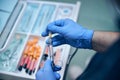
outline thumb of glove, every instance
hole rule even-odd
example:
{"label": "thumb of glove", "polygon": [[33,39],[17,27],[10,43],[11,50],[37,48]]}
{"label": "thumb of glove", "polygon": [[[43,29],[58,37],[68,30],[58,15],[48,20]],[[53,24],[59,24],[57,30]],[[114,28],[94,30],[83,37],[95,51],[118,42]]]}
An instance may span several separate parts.
{"label": "thumb of glove", "polygon": [[52,64],[51,66],[52,63],[50,59],[47,59],[45,63],[43,69],[44,67],[44,70],[52,71]]}

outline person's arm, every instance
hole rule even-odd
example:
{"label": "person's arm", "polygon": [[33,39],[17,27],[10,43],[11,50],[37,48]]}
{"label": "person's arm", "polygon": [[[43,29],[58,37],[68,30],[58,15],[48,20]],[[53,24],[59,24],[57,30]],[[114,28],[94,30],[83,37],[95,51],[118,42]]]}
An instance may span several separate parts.
{"label": "person's arm", "polygon": [[120,35],[119,35],[120,33],[114,32],[105,32],[95,31],[87,29],[73,21],[74,20],[66,19],[60,19],[62,20],[58,20],[53,22],[49,24],[48,25],[46,29],[42,34],[43,37],[48,36],[49,32],[52,32],[53,34],[55,33],[59,34],[55,36],[52,38],[52,45],[54,46],[58,46],[64,44],[68,44],[72,46],[77,48],[92,49],[96,51],[100,51],[100,52],[104,51],[117,40]]}
{"label": "person's arm", "polygon": [[95,31],[93,35],[92,42],[92,44],[93,50],[101,52],[106,50],[120,37],[120,33],[118,32],[105,32],[99,31]]}

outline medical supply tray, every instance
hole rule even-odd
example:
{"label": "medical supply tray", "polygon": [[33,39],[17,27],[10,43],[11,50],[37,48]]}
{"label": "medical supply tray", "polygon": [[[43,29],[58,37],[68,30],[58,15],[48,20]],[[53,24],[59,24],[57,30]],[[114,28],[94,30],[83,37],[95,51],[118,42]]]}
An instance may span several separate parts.
{"label": "medical supply tray", "polygon": [[[42,64],[42,62],[43,56],[46,50],[46,45],[45,40],[46,42],[47,37],[42,37],[41,34],[45,29],[48,23],[52,22],[52,21],[60,19],[69,18],[75,21],[77,20],[79,10],[80,6],[80,2],[78,2],[75,4],[67,3],[55,2],[45,1],[27,0],[19,0],[18,4],[20,8],[19,15],[18,15],[14,25],[15,27],[14,35],[13,36],[10,40],[10,44],[6,42],[7,46],[1,53],[0,51],[0,80],[2,79],[5,80],[35,80],[35,75],[38,70]],[[62,68],[59,72],[61,76],[61,80],[63,80],[64,73],[67,61],[69,56],[70,50],[70,46],[68,45],[60,45],[62,46],[54,47],[54,53],[60,53],[57,58],[59,58],[61,62]],[[27,66],[23,67],[20,67],[25,60],[24,61],[23,58],[24,57],[34,55],[31,53],[35,53],[35,51],[38,52],[37,57],[34,56],[35,59],[34,60],[30,58],[29,59],[29,60],[34,61],[36,61],[36,65],[35,62],[31,69],[35,68],[34,69],[30,75],[27,70]],[[23,61],[22,63],[21,64],[22,59]]]}

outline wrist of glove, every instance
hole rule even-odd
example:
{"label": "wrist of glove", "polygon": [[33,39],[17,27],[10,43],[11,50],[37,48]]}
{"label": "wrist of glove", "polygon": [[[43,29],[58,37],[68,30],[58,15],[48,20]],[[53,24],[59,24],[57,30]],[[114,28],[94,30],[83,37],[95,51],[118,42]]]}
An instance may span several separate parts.
{"label": "wrist of glove", "polygon": [[48,25],[45,31],[45,32],[42,33],[43,38],[44,37],[47,36],[49,32],[55,33],[59,34],[57,35],[52,38],[52,42],[53,46],[58,46],[64,44],[68,44],[74,47],[80,48],[91,49],[92,49],[92,39],[94,31],[93,30],[89,30],[85,28],[84,28],[80,25],[79,25],[73,21],[69,19],[61,19],[63,20],[58,20],[53,22],[49,24]]}
{"label": "wrist of glove", "polygon": [[[74,47],[88,49],[92,49],[92,40],[94,31],[93,30],[89,30],[85,29],[84,34],[83,36],[80,36],[80,38],[76,39],[76,45]],[[67,41],[68,43],[70,42],[68,41]],[[81,38],[82,37],[84,38]]]}

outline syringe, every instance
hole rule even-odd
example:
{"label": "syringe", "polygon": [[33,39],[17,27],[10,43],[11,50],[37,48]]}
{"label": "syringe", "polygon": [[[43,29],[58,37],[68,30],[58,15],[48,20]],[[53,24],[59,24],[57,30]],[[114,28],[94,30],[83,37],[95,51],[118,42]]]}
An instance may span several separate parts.
{"label": "syringe", "polygon": [[52,34],[53,33],[49,32],[49,37],[48,42],[49,52],[49,56],[51,61],[54,61],[53,49],[52,42]]}
{"label": "syringe", "polygon": [[58,71],[61,70],[61,66],[55,66],[54,61],[54,56],[52,43],[52,34],[53,33],[49,32],[49,38],[48,42],[49,54],[50,59],[52,62],[52,67],[54,71]]}

